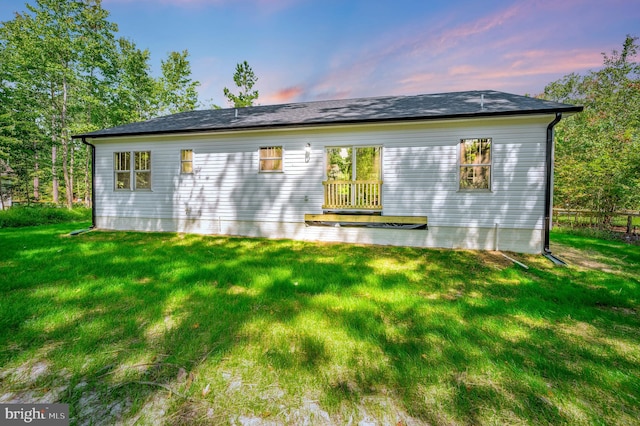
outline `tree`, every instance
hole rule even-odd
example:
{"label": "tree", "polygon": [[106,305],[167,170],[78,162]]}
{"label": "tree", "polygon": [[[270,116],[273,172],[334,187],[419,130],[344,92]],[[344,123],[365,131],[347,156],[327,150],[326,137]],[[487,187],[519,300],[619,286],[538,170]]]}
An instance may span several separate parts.
{"label": "tree", "polygon": [[188,59],[188,50],[180,52],[170,52],[167,59],[161,62],[162,77],[159,80],[158,85],[160,106],[159,111],[162,113],[167,113],[171,114],[179,112],[189,111],[195,109],[198,99],[196,88],[201,83],[191,80],[191,68]]}
{"label": "tree", "polygon": [[566,208],[591,210],[597,212],[602,226],[608,226],[613,213],[621,209],[640,209],[640,113],[640,65],[638,61],[638,51],[637,38],[627,36],[621,52],[615,50],[609,55],[603,53],[603,68],[583,76],[571,74],[545,87],[543,98],[556,101],[584,105],[584,112],[561,122],[556,126],[556,166],[554,200],[555,204]]}
{"label": "tree", "polygon": [[254,101],[258,99],[259,93],[257,90],[251,91],[258,79],[255,75],[252,69],[246,61],[243,62],[236,65],[236,70],[233,77],[235,83],[239,90],[238,95],[233,94],[226,86],[223,91],[224,95],[235,108],[242,107],[252,106]]}
{"label": "tree", "polygon": [[111,93],[107,102],[107,110],[110,114],[106,118],[108,124],[100,127],[106,127],[146,120],[155,116],[158,108],[158,102],[156,98],[156,82],[151,75],[150,58],[150,53],[147,49],[143,50],[138,49],[133,41],[122,38],[118,40],[118,51],[113,61],[114,72],[109,75]]}
{"label": "tree", "polygon": [[32,189],[34,199],[40,199],[42,186],[50,185],[50,193],[44,194],[58,204],[59,189],[64,189],[65,204],[70,207],[77,193],[89,199],[89,148],[71,139],[71,135],[152,118],[160,114],[194,109],[197,102],[196,88],[199,83],[190,79],[191,71],[187,51],[170,53],[166,61],[162,61],[162,76],[157,79],[151,76],[149,50],[139,50],[131,40],[116,39],[117,25],[108,21],[108,12],[101,7],[101,0],[35,0],[25,6],[27,11],[16,14],[13,20],[0,23],[0,158],[10,165],[16,176],[15,188],[28,200]]}
{"label": "tree", "polygon": [[[107,12],[102,9],[99,0],[68,1],[50,0],[36,0],[33,5],[27,4],[28,12],[16,15],[14,20],[3,23],[2,37],[7,53],[8,65],[13,71],[11,82],[13,87],[13,98],[31,99],[21,107],[33,111],[36,116],[35,122],[43,133],[47,135],[51,146],[51,178],[53,203],[58,203],[59,184],[58,165],[61,164],[66,204],[70,208],[73,202],[73,185],[74,148],[71,139],[71,129],[77,113],[83,110],[82,79],[88,75],[95,75],[103,56],[100,50],[105,45],[104,40],[112,39],[115,26],[106,20]],[[38,168],[40,163],[36,162],[34,167]],[[31,143],[23,140],[25,144]]]}
{"label": "tree", "polygon": [[[51,145],[47,141],[47,136],[41,123],[48,97],[47,89],[34,82],[43,71],[40,62],[32,63],[33,44],[23,32],[28,31],[30,22],[18,13],[15,19],[0,26],[0,155],[13,170],[15,179],[14,192],[22,194],[27,201],[31,198],[29,189],[33,189],[33,199],[40,199],[40,182],[43,162],[42,153],[46,159],[45,149],[51,149]],[[28,184],[32,179],[33,185]],[[49,166],[52,162],[46,161]]]}

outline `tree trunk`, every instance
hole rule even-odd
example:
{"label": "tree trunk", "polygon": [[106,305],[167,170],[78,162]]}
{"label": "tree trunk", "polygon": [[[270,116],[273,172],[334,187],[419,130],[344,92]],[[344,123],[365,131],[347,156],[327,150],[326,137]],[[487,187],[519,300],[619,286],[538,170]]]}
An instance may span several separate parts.
{"label": "tree trunk", "polygon": [[73,204],[73,196],[72,181],[71,181],[68,168],[69,162],[68,158],[69,154],[69,144],[66,126],[67,100],[68,94],[68,85],[67,87],[66,77],[63,77],[63,95],[61,113],[61,129],[60,133],[62,144],[62,159],[63,177],[65,186],[66,202],[67,208],[71,209]]}
{"label": "tree trunk", "polygon": [[68,144],[63,136],[62,149],[62,161],[63,177],[65,188],[65,196],[66,206],[71,209],[72,206],[72,190],[70,186],[70,182],[68,166]]}
{"label": "tree trunk", "polygon": [[59,184],[57,176],[57,169],[56,165],[57,161],[57,147],[54,139],[54,143],[52,147],[52,164],[51,168],[52,174],[52,200],[54,204],[59,204]]}
{"label": "tree trunk", "polygon": [[[57,174],[57,155],[56,126],[56,115],[52,111],[51,118],[52,150],[51,161],[52,183],[52,202],[57,205],[59,202],[59,184]],[[55,96],[53,84],[52,82],[50,88],[50,93],[52,105],[56,104],[55,103]]]}
{"label": "tree trunk", "polygon": [[34,167],[33,190],[33,195],[35,202],[39,201],[40,197],[39,190],[39,158],[37,148],[37,143],[34,143],[34,154],[35,160]]}

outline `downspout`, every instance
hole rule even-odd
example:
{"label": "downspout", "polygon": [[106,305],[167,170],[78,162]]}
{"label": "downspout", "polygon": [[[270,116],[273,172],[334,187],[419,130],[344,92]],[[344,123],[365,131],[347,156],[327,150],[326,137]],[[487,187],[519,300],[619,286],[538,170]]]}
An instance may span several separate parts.
{"label": "downspout", "polygon": [[550,233],[552,213],[552,207],[551,203],[552,193],[553,152],[554,134],[554,127],[562,118],[562,113],[557,112],[554,120],[547,126],[546,143],[546,177],[545,200],[544,236],[544,242],[543,255],[551,255],[550,246]]}
{"label": "downspout", "polygon": [[85,137],[81,138],[82,143],[90,147],[91,147],[91,195],[92,217],[92,224],[90,230],[96,228],[96,210],[95,199],[96,201],[95,192],[95,174],[96,170],[95,169],[96,150],[94,145],[86,141]]}

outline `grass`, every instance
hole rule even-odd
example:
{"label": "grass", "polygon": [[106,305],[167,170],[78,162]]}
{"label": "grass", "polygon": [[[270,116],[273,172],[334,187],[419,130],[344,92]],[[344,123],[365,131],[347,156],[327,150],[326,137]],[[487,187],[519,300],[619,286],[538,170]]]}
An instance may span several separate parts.
{"label": "grass", "polygon": [[496,253],[345,245],[152,233],[92,232],[71,237],[67,234],[79,225],[62,224],[0,231],[0,331],[0,401],[58,401],[70,404],[72,423],[183,424],[343,424],[373,420],[383,424],[633,424],[640,416],[640,247],[556,231],[552,237],[554,253],[569,258],[571,266],[559,269],[540,256],[509,254],[531,267],[526,271]]}
{"label": "grass", "polygon": [[15,206],[6,210],[0,210],[0,228],[19,227],[25,227],[38,225],[86,221],[91,219],[91,209],[82,207],[77,207],[73,209],[68,209],[63,207],[32,205],[27,205],[23,206]]}

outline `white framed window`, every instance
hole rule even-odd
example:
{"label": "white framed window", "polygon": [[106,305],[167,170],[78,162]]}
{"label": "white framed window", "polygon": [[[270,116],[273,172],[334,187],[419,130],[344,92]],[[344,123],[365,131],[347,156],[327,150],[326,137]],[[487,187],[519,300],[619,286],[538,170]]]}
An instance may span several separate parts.
{"label": "white framed window", "polygon": [[141,152],[134,152],[135,163],[135,190],[151,190],[151,151],[143,151]]}
{"label": "white framed window", "polygon": [[492,142],[492,138],[475,138],[471,139],[461,139],[459,146],[459,189],[465,191],[491,191],[491,180],[492,158],[491,152]]}
{"label": "white framed window", "polygon": [[323,182],[325,199],[322,209],[339,210],[371,210],[376,211],[382,209],[382,160],[383,146],[338,146],[336,147],[325,147],[325,159],[326,181]]}
{"label": "white framed window", "polygon": [[130,152],[115,152],[114,155],[114,174],[115,190],[131,190],[131,161]]}
{"label": "white framed window", "polygon": [[326,147],[325,152],[326,176],[327,180],[348,181],[382,181],[382,146],[342,146],[340,147]]}
{"label": "white framed window", "polygon": [[265,147],[259,147],[259,172],[262,173],[283,172],[283,157],[284,151],[282,146],[269,146]]}
{"label": "white framed window", "polygon": [[193,149],[185,149],[181,151],[181,174],[193,174]]}
{"label": "white framed window", "polygon": [[130,152],[127,151],[123,152],[114,152],[114,190],[151,190],[151,151],[144,151]]}

